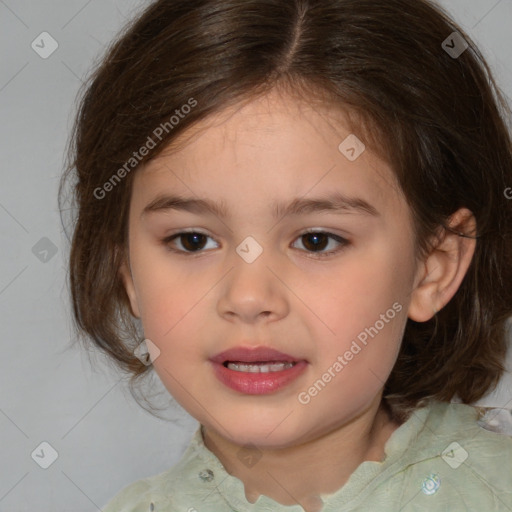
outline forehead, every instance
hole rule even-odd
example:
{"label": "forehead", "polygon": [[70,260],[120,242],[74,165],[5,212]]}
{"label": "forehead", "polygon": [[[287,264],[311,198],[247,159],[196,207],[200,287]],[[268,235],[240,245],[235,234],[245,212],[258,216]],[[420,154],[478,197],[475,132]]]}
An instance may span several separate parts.
{"label": "forehead", "polygon": [[[136,172],[134,184],[134,199],[148,200],[163,190],[177,192],[185,196],[208,197],[230,204],[233,199],[231,192],[237,191],[236,198],[241,197],[283,202],[299,196],[316,195],[336,190],[347,195],[359,195],[380,210],[399,207],[403,199],[391,167],[367,147],[356,144],[365,137],[355,129],[341,109],[334,110],[316,103],[309,103],[288,95],[275,91],[229,108],[198,123],[183,133],[159,155]],[[357,159],[347,159],[347,145],[355,147]]]}

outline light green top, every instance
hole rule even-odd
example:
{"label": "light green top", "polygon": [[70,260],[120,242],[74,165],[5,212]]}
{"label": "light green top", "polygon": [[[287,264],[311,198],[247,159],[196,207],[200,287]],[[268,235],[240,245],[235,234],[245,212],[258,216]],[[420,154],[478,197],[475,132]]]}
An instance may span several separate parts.
{"label": "light green top", "polygon": [[[487,419],[481,420],[481,410],[469,405],[431,401],[428,405],[415,411],[408,420],[392,433],[385,446],[385,456],[383,462],[365,461],[359,465],[345,484],[336,493],[320,495],[324,505],[321,512],[376,511],[410,512],[415,511],[441,512],[480,511],[512,511],[512,436],[489,430],[496,429],[498,414],[485,415]],[[300,505],[285,506],[263,495],[253,504],[247,501],[242,481],[226,472],[220,461],[204,444],[200,425],[180,460],[174,467],[159,474],[139,480],[125,487],[102,509],[106,512],[304,512]]]}

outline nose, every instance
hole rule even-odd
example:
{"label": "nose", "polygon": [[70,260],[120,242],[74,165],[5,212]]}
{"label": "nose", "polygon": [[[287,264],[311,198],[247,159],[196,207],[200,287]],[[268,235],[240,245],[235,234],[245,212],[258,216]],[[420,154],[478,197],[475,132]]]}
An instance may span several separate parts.
{"label": "nose", "polygon": [[287,315],[289,310],[288,293],[283,273],[276,264],[271,264],[264,251],[260,256],[250,263],[237,255],[233,262],[234,266],[228,273],[221,284],[219,300],[217,305],[219,314],[229,320],[252,324],[265,319],[265,321],[275,321]]}

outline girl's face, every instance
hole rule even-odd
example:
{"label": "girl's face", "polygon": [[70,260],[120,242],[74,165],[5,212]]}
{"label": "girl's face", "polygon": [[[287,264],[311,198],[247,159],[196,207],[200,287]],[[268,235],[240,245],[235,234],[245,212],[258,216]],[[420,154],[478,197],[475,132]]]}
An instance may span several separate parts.
{"label": "girl's face", "polygon": [[[238,108],[227,111],[205,130],[191,129],[192,138],[179,151],[156,158],[134,176],[129,222],[129,266],[121,269],[134,314],[142,319],[145,336],[161,351],[152,364],[167,389],[186,410],[206,427],[240,445],[248,443],[270,447],[284,447],[311,440],[345,425],[377,403],[397,357],[418,272],[413,252],[413,233],[409,209],[394,180],[390,166],[370,151],[354,144],[354,135],[344,127],[341,114],[315,108],[274,92]],[[223,369],[246,388],[234,389],[219,378],[210,358],[229,348],[266,346],[304,361],[301,372],[292,369],[293,379],[276,387],[277,374],[268,373],[267,393],[258,393],[249,373]],[[284,216],[285,207],[295,201],[332,200],[334,195],[359,199],[348,206],[331,209],[306,208]],[[175,195],[193,201],[207,201],[225,210],[225,216],[190,202],[190,208],[144,209],[158,198]],[[168,240],[185,229],[197,233]],[[274,217],[274,203],[284,205]],[[358,208],[364,200],[370,207]]]}

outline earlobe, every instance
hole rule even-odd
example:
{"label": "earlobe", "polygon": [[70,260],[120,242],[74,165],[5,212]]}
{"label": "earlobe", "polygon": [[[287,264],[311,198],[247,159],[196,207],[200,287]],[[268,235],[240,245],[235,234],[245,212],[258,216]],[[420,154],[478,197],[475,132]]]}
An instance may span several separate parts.
{"label": "earlobe", "polygon": [[127,262],[125,259],[120,266],[119,270],[119,274],[121,278],[125,288],[127,295],[129,299],[132,313],[134,317],[140,318],[140,313],[138,305],[136,292],[131,271]]}
{"label": "earlobe", "polygon": [[424,322],[429,320],[449,302],[457,291],[469,267],[476,248],[476,222],[472,212],[462,207],[451,218],[448,229],[444,229],[440,240],[418,270],[417,281],[411,295],[411,300],[408,312],[408,317],[417,322]]}
{"label": "earlobe", "polygon": [[434,316],[435,312],[440,310],[445,304],[441,305],[439,300],[441,275],[444,270],[439,268],[436,255],[432,253],[424,263],[423,276],[411,295],[411,299],[407,317],[417,322],[423,322],[427,321]]}

